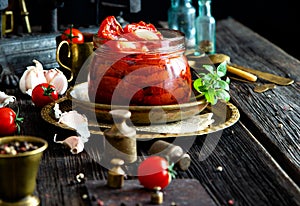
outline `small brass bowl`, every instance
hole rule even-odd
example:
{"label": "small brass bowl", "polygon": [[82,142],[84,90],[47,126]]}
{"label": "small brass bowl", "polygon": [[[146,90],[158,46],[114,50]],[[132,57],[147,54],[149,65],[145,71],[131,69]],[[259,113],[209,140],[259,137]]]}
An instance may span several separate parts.
{"label": "small brass bowl", "polygon": [[36,179],[39,167],[40,161],[42,157],[43,151],[48,147],[48,143],[43,139],[37,137],[27,136],[9,136],[5,137],[0,137],[0,145],[15,141],[22,142],[27,141],[25,142],[31,143],[39,148],[21,153],[17,153],[16,155],[10,154],[0,154],[0,205],[39,205],[39,199],[33,196],[36,184]]}

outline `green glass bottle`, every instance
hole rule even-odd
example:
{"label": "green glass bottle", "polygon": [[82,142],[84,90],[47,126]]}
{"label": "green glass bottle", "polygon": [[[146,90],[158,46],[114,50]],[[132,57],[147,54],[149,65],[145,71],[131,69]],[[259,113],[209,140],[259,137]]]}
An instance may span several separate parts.
{"label": "green glass bottle", "polygon": [[214,18],[211,14],[211,0],[198,0],[199,10],[199,15],[196,19],[196,50],[198,50],[207,54],[211,54],[215,53],[216,43],[216,22]]}
{"label": "green glass bottle", "polygon": [[184,33],[185,35],[186,43],[186,47],[189,48],[193,48],[195,47],[196,39],[196,31],[195,24],[196,14],[196,10],[191,3],[191,0],[171,0],[171,6],[168,11],[168,27],[171,29],[178,30]]}

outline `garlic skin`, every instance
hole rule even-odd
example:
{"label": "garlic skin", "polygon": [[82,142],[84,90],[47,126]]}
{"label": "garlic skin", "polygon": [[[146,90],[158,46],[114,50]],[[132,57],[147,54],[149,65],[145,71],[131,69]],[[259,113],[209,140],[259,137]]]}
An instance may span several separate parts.
{"label": "garlic skin", "polygon": [[57,119],[59,119],[61,117],[62,113],[62,112],[59,108],[59,104],[57,103],[56,102],[53,108],[55,117]]}
{"label": "garlic skin", "polygon": [[61,95],[65,93],[68,87],[68,81],[65,75],[59,69],[55,68],[54,69],[46,70],[44,70],[44,75],[48,83],[54,85],[56,89],[57,93]]}
{"label": "garlic skin", "polygon": [[39,84],[43,83],[47,83],[47,81],[44,75],[43,68],[42,64],[38,61],[37,60],[33,60],[33,61],[35,64],[35,66],[28,66],[21,77],[19,83],[19,87],[22,93],[27,94],[31,96],[31,95],[33,88]]}
{"label": "garlic skin", "polygon": [[19,87],[22,93],[27,94],[31,96],[32,90],[39,84],[44,83],[48,83],[53,85],[56,89],[56,90],[60,96],[61,95],[65,93],[68,87],[68,82],[66,76],[60,70],[56,68],[48,70],[44,70],[42,65],[39,61],[35,60],[32,61],[35,63],[35,66],[28,66],[21,77],[19,83]]}
{"label": "garlic skin", "polygon": [[9,95],[8,95],[4,92],[0,91],[0,108],[7,106],[10,102],[11,103],[15,102],[16,98],[15,96]]}
{"label": "garlic skin", "polygon": [[88,121],[87,117],[83,114],[78,113],[76,110],[70,110],[72,111],[64,112],[62,113],[58,121],[58,123],[62,123],[76,130],[76,131],[82,139],[83,143],[87,142],[90,136],[90,132],[88,126]]}

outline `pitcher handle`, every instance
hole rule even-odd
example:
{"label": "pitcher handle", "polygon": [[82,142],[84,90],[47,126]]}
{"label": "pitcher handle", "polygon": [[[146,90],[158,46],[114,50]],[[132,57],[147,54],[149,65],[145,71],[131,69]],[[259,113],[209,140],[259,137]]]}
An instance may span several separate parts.
{"label": "pitcher handle", "polygon": [[6,17],[6,20],[9,15],[10,17],[10,27],[8,30],[6,27],[5,32],[5,33],[9,33],[13,31],[14,26],[14,22],[13,11],[5,11],[4,15],[5,13]]}
{"label": "pitcher handle", "polygon": [[61,66],[69,71],[70,71],[71,75],[71,76],[68,80],[68,82],[71,82],[73,79],[73,74],[72,69],[62,63],[60,59],[59,54],[60,50],[63,45],[63,44],[67,44],[68,48],[68,58],[72,57],[71,56],[71,53],[70,46],[68,42],[69,41],[64,40],[60,42],[57,48],[56,53],[56,59],[57,61],[60,65]]}

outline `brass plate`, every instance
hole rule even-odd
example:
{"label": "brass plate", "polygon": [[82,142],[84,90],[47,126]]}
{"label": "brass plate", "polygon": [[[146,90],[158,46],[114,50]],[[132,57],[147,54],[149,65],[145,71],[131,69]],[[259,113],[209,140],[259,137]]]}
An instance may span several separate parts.
{"label": "brass plate", "polygon": [[[167,133],[161,133],[145,132],[139,131],[136,137],[141,139],[160,138],[166,138],[184,136],[203,135],[219,131],[229,127],[235,124],[239,120],[240,116],[239,110],[232,103],[228,102],[229,103],[221,103],[216,105],[212,107],[209,106],[203,111],[200,113],[202,114],[210,112],[213,112],[214,116],[215,122],[207,128],[203,130],[187,133],[171,133],[173,134]],[[49,123],[61,128],[76,131],[73,129],[64,124],[60,123],[59,124],[57,119],[55,119],[53,112],[54,103],[50,103],[44,107],[41,111],[41,115],[44,120]],[[103,130],[111,127],[111,124],[91,122],[89,120],[89,129],[91,134],[99,134],[103,135]],[[59,105],[61,112],[72,110],[72,105],[72,101],[66,97],[64,97],[56,101]],[[76,111],[76,107],[73,107]]]}
{"label": "brass plate", "polygon": [[72,100],[74,106],[75,105],[85,114],[92,117],[96,116],[99,122],[113,122],[111,115],[109,113],[112,109],[116,109],[129,110],[131,113],[130,121],[135,125],[140,125],[159,124],[167,122],[174,122],[189,118],[198,114],[206,108],[208,104],[204,97],[200,98],[196,100],[191,98],[190,102],[180,104],[162,105],[151,106],[115,105],[106,104],[92,103],[89,101],[88,92],[88,83],[84,82],[76,85],[68,90],[66,96]]}

